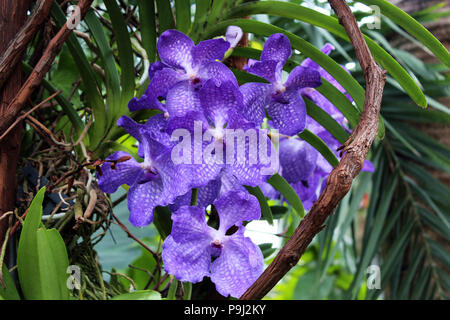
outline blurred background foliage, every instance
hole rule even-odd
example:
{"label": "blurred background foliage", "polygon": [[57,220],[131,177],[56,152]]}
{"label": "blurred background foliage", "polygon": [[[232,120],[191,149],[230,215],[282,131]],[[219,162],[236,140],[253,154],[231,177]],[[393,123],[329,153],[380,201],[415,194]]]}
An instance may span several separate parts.
{"label": "blurred background foliage", "polygon": [[[167,228],[167,212],[158,211],[156,223],[142,229],[133,228],[127,221],[126,190],[122,189],[109,198],[97,190],[99,200],[91,216],[91,223],[83,223],[74,229],[74,198],[85,210],[91,196],[86,185],[92,183],[93,162],[119,149],[137,155],[136,141],[115,125],[117,118],[126,113],[141,122],[156,113],[149,110],[129,114],[127,104],[131,97],[142,95],[148,83],[148,65],[157,60],[156,43],[158,35],[170,28],[176,28],[198,41],[223,34],[228,25],[240,25],[247,33],[241,44],[246,47],[237,48],[224,63],[233,67],[240,84],[256,79],[238,69],[249,58],[258,58],[266,36],[276,32],[288,34],[295,51],[285,69],[291,68],[308,56],[315,59],[343,84],[355,99],[355,103],[340,105],[352,126],[358,120],[362,105],[365,82],[352,46],[346,40],[327,1],[260,1],[196,0],[105,0],[95,2],[84,20],[67,41],[43,84],[31,99],[37,103],[61,89],[61,94],[35,113],[35,119],[51,131],[50,135],[35,123],[26,125],[22,145],[21,169],[30,164],[35,172],[21,171],[19,211],[24,213],[44,177],[54,184],[54,192],[62,192],[68,207],[56,203],[46,215],[54,215],[46,224],[58,228],[66,243],[70,264],[80,265],[83,271],[82,290],[75,296],[90,299],[101,299],[125,293],[132,289],[153,289],[172,299],[175,281],[162,271],[152,255],[133,240],[114,221],[110,214],[111,209],[131,232],[155,251],[160,252],[163,231]],[[383,1],[349,1],[362,30],[372,40],[371,48],[382,65],[389,70],[381,111],[383,126],[369,156],[375,167],[375,173],[361,173],[352,188],[298,263],[269,294],[266,299],[447,299],[450,288],[449,268],[450,150],[448,142],[450,118],[448,103],[450,78],[444,50],[427,37],[417,40],[423,31]],[[290,207],[280,210],[280,203],[271,203],[275,225],[260,229],[261,244],[268,264],[299,223],[301,217]],[[29,72],[39,54],[66,19],[72,1],[55,1],[49,20],[36,36],[24,59],[24,71]],[[443,2],[430,1],[426,7],[396,2],[431,30],[448,27],[449,7]],[[195,285],[185,284],[182,295],[196,299],[215,296],[211,284],[206,281]],[[381,273],[380,289],[368,288],[368,266],[378,266]],[[328,41],[337,48],[327,59],[316,52]],[[324,84],[322,92],[334,102],[342,102],[342,97]],[[353,77],[338,72],[337,64],[346,65]],[[381,4],[381,13],[378,17],[368,5]],[[443,33],[441,41],[448,45],[448,34]],[[57,181],[68,172],[67,179]]]}

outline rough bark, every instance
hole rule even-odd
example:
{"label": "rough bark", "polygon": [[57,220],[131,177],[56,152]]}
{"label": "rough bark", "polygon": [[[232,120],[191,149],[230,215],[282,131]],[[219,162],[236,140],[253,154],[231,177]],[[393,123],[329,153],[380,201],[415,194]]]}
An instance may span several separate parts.
{"label": "rough bark", "polygon": [[[22,127],[17,125],[0,144],[0,217],[6,212],[13,210],[16,191],[16,172],[21,142],[21,137]],[[29,1],[25,0],[18,1],[16,0],[0,0],[0,55],[7,49],[8,45],[25,22],[27,11],[29,7]],[[14,66],[9,80],[0,91],[0,120],[8,111],[8,105],[15,96],[21,87],[23,80],[21,64]],[[0,222],[0,247],[1,247],[7,227],[8,219],[2,219]]]}
{"label": "rough bark", "polygon": [[64,43],[72,32],[74,28],[73,21],[81,21],[84,17],[94,0],[80,0],[77,6],[79,10],[74,11],[73,15],[52,39],[43,54],[41,58],[17,94],[7,107],[7,111],[0,120],[0,134],[4,132],[13,123],[24,107],[27,100],[35,89],[40,85],[45,75],[49,70],[55,58],[60,51]]}
{"label": "rough bark", "polygon": [[53,0],[39,0],[36,5],[33,14],[28,18],[26,23],[10,42],[0,56],[0,89],[14,70],[11,66],[15,66],[21,59],[22,55],[28,44],[32,39],[40,26],[47,17],[50,11]]}
{"label": "rough bark", "polygon": [[359,173],[372,143],[377,133],[379,115],[385,79],[385,73],[375,62],[359,29],[355,18],[344,0],[328,0],[331,6],[338,16],[340,22],[344,27],[353,45],[364,74],[366,82],[366,92],[364,106],[360,122],[342,148],[345,153],[337,167],[333,169],[327,180],[325,189],[304,219],[300,223],[289,240],[280,251],[274,260],[255,283],[247,290],[241,298],[242,300],[257,299],[263,298],[299,260],[314,237],[323,229],[326,218],[331,215],[336,207],[349,190],[353,180]]}

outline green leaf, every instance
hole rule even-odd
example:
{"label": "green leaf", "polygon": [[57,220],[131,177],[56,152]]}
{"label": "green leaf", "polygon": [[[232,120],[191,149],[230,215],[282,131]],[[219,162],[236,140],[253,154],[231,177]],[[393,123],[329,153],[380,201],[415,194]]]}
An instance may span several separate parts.
{"label": "green leaf", "polygon": [[48,230],[42,227],[37,230],[36,234],[37,238],[38,268],[40,275],[41,299],[46,299],[69,300],[69,291],[66,283],[68,278],[67,269],[69,265],[68,257],[64,241],[59,233],[56,229],[50,229]]}
{"label": "green leaf", "polygon": [[183,299],[184,300],[191,300],[192,292],[192,283],[188,282],[184,282],[182,283],[184,292]]}
{"label": "green leaf", "polygon": [[[363,195],[367,192],[369,183],[373,174],[366,172],[361,172],[358,178],[358,184],[353,188],[352,193],[351,201],[349,206],[345,212],[345,217],[337,230],[337,236],[336,243],[329,254],[327,251],[327,256],[323,264],[322,268],[321,279],[324,278],[325,274],[333,260],[339,247],[339,244],[343,242],[346,234],[347,229],[350,227],[351,223],[354,219],[361,202]],[[333,242],[333,237],[329,237],[329,242]]]}
{"label": "green leaf", "polygon": [[273,205],[275,206],[270,206],[270,209],[272,213],[273,219],[281,219],[289,210],[289,208],[285,206],[277,205]]}
{"label": "green leaf", "polygon": [[339,163],[339,161],[332,151],[329,148],[323,140],[309,130],[306,129],[298,135],[300,138],[307,142],[312,146],[318,151],[319,151],[324,158],[328,161],[331,166],[336,167]]}
{"label": "green leaf", "polygon": [[323,95],[330,101],[333,101],[333,103],[342,113],[349,122],[352,127],[355,128],[359,122],[361,113],[349,100],[346,96],[339,91],[339,90],[326,80],[322,78],[322,85],[315,89]]}
{"label": "green leaf", "polygon": [[186,34],[188,33],[191,26],[191,20],[190,1],[182,0],[175,0],[175,4],[176,24],[177,30],[178,30]]}
{"label": "green leaf", "polygon": [[367,5],[375,5],[379,7],[381,11],[381,13],[389,18],[395,23],[399,25],[426,46],[445,64],[450,67],[450,54],[443,44],[438,40],[423,26],[408,14],[394,5],[384,0],[360,0],[358,1]]}
{"label": "green leaf", "polygon": [[3,264],[2,269],[2,274],[3,280],[5,284],[5,289],[3,289],[1,283],[0,286],[0,299],[7,300],[21,300],[14,282],[9,272],[7,267]]}
{"label": "green leaf", "polygon": [[223,14],[224,9],[226,6],[227,5],[226,0],[214,0],[213,2],[212,0],[212,5],[210,14],[208,16],[208,24],[216,23],[217,21]]}
{"label": "green leaf", "polygon": [[98,46],[102,60],[105,73],[107,98],[106,97],[108,108],[108,124],[107,128],[115,124],[115,120],[121,115],[126,106],[121,106],[121,98],[120,77],[117,69],[113,52],[108,42],[103,26],[93,10],[89,10],[85,16],[85,20]]}
{"label": "green leaf", "polygon": [[155,8],[154,1],[142,0],[138,0],[139,13],[140,27],[140,31],[142,39],[143,47],[146,51],[150,62],[154,62],[156,59],[156,37],[157,39],[156,29]]}
{"label": "green leaf", "polygon": [[[323,28],[349,42],[349,39],[343,26],[340,25],[337,19],[323,14],[315,10],[304,7],[293,3],[268,1],[252,3],[236,7],[230,12],[227,18],[242,17],[253,14],[262,14],[277,15],[293,19],[297,19],[317,26]],[[364,36],[368,46],[377,62],[381,64],[399,83],[417,104],[422,107],[426,107],[426,100],[424,95],[417,84],[409,75],[405,69],[383,49],[375,42],[367,36]],[[335,77],[352,96],[360,107],[363,105],[363,101],[359,101],[358,97],[354,96],[347,86],[331,72],[327,69],[333,77]],[[321,65],[320,61],[316,61]],[[305,52],[308,57],[309,55]]]}
{"label": "green leaf", "polygon": [[200,35],[204,35],[204,27],[208,16],[208,12],[210,8],[211,0],[196,0],[195,2],[196,12],[195,10],[194,20],[192,28],[191,37],[196,43],[200,39]]}
{"label": "green leaf", "polygon": [[162,239],[164,239],[171,233],[172,227],[171,213],[168,207],[161,207],[159,206],[155,208],[154,213],[154,223]]}
{"label": "green leaf", "polygon": [[42,204],[45,193],[45,186],[37,193],[30,206],[24,222],[23,227],[19,241],[17,262],[19,278],[23,294],[26,299],[33,300],[39,299],[65,300],[69,298],[69,292],[66,283],[67,277],[68,258],[66,248],[64,242],[59,233],[56,229],[46,230],[41,222],[42,214]]}
{"label": "green leaf", "polygon": [[104,2],[111,20],[114,36],[115,36],[118,49],[119,59],[121,71],[121,86],[122,90],[121,99],[121,107],[122,113],[126,112],[127,110],[128,101],[133,97],[135,88],[134,60],[132,46],[129,32],[120,8],[115,0],[105,0]]}
{"label": "green leaf", "polygon": [[273,219],[272,212],[270,208],[264,195],[259,187],[255,187],[245,186],[248,192],[257,198],[261,209],[261,213],[262,217],[263,218],[268,221],[268,222],[271,226],[273,223]]}
{"label": "green leaf", "polygon": [[265,79],[249,73],[244,71],[232,68],[231,70],[235,76],[239,84],[243,84],[249,82],[256,82],[267,83],[267,79],[266,81]]}
{"label": "green leaf", "polygon": [[171,283],[169,287],[169,290],[167,296],[167,300],[176,300],[176,295],[178,287],[179,282],[178,281],[176,278],[173,278]]}
{"label": "green leaf", "polygon": [[396,172],[387,183],[386,188],[381,196],[382,202],[377,206],[373,205],[376,209],[375,220],[373,224],[373,228],[366,229],[369,233],[368,240],[363,249],[362,257],[361,257],[356,274],[348,291],[350,296],[355,299],[357,292],[352,291],[361,280],[367,267],[375,254],[380,248],[376,246],[379,242],[379,238],[388,212],[390,208],[391,200],[393,196],[393,192],[398,183],[398,173]]}
{"label": "green leaf", "polygon": [[161,300],[161,295],[159,292],[151,290],[139,290],[129,293],[127,293],[112,297],[111,300]]}
{"label": "green leaf", "polygon": [[[146,286],[148,287],[152,287],[155,285],[156,279],[152,279],[149,285],[148,284],[151,278],[151,274],[144,271],[129,267],[126,272],[128,276],[132,278],[135,284],[137,289],[144,290]],[[141,249],[142,254],[131,263],[131,265],[140,268],[151,271],[157,266],[157,264],[152,254],[143,248]],[[123,278],[121,278],[126,286],[129,286],[130,282]]]}
{"label": "green leaf", "polygon": [[264,243],[259,245],[258,245],[263,255],[264,259],[268,257],[273,254],[276,250],[277,249],[272,247],[272,243]]}
{"label": "green leaf", "polygon": [[[74,59],[80,73],[84,86],[87,102],[92,108],[95,121],[89,130],[90,139],[90,143],[94,146],[99,143],[103,136],[106,129],[107,113],[103,99],[100,94],[100,90],[93,70],[80,44],[75,36],[72,33],[66,41],[66,43]],[[63,12],[56,2],[54,2],[52,8],[51,13],[57,24],[60,27],[66,23],[66,18]]]}
{"label": "green leaf", "polygon": [[174,29],[175,27],[175,23],[174,18],[172,13],[172,9],[169,0],[156,0],[156,6],[158,14],[159,28],[160,33],[162,33],[167,30],[170,29]]}
{"label": "green leaf", "polygon": [[270,178],[266,181],[270,184],[283,195],[286,199],[292,206],[299,216],[303,218],[305,214],[305,211],[301,200],[298,195],[288,182],[279,174],[275,174]]}

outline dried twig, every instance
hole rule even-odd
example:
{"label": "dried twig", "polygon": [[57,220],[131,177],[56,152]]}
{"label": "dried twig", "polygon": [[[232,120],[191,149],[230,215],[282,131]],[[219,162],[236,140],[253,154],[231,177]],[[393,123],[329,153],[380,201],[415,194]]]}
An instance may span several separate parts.
{"label": "dried twig", "polygon": [[113,217],[116,221],[118,226],[126,233],[127,233],[128,237],[131,238],[141,245],[142,247],[152,254],[153,257],[158,264],[159,260],[159,257],[157,253],[156,253],[143,242],[132,234],[129,230],[117,217],[112,211],[111,213]]}
{"label": "dried twig", "polygon": [[349,190],[353,180],[359,173],[372,143],[377,133],[379,115],[383,90],[385,83],[385,73],[375,62],[359,29],[355,18],[344,0],[329,0],[330,4],[338,16],[340,22],[344,27],[355,49],[357,57],[364,73],[366,82],[366,92],[363,111],[360,122],[350,137],[342,147],[344,154],[338,166],[333,169],[327,180],[325,189],[304,219],[300,223],[289,240],[264,272],[248,290],[242,295],[241,300],[260,299],[264,297],[292,267],[296,265],[302,255],[315,236],[323,229],[326,218],[331,215],[336,207]]}
{"label": "dried twig", "polygon": [[27,112],[22,115],[16,119],[14,123],[10,126],[8,128],[0,137],[0,141],[19,123],[33,112],[55,97],[61,93],[63,91],[59,90],[50,96],[34,107]]}

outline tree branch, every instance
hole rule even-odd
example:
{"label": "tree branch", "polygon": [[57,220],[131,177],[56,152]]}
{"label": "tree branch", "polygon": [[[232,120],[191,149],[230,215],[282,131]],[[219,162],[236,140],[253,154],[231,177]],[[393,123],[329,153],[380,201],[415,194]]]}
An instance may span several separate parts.
{"label": "tree branch", "polygon": [[341,148],[344,154],[339,164],[332,171],[327,180],[325,189],[313,206],[310,211],[300,223],[289,240],[264,272],[244,294],[241,298],[242,300],[259,299],[263,298],[291,268],[295,266],[315,236],[323,229],[326,218],[331,215],[338,204],[350,189],[353,180],[359,173],[372,143],[377,133],[379,115],[383,90],[385,83],[385,73],[376,63],[358,27],[355,17],[344,0],[328,0],[331,6],[338,16],[340,22],[344,27],[355,49],[357,57],[363,70],[366,82],[366,91],[363,111],[360,122],[349,138]]}
{"label": "tree branch", "polygon": [[1,88],[10,75],[15,69],[16,64],[19,62],[25,49],[34,36],[39,27],[47,17],[50,11],[53,0],[39,0],[32,15],[28,18],[26,23],[10,42],[0,58],[0,88]]}
{"label": "tree branch", "polygon": [[64,43],[74,29],[74,21],[81,21],[90,7],[93,0],[80,0],[76,9],[73,14],[50,42],[48,46],[45,50],[41,58],[16,96],[8,106],[6,112],[0,120],[0,134],[4,132],[14,121],[24,107],[27,100],[35,89],[40,85],[45,75],[49,70],[56,56],[60,51]]}

